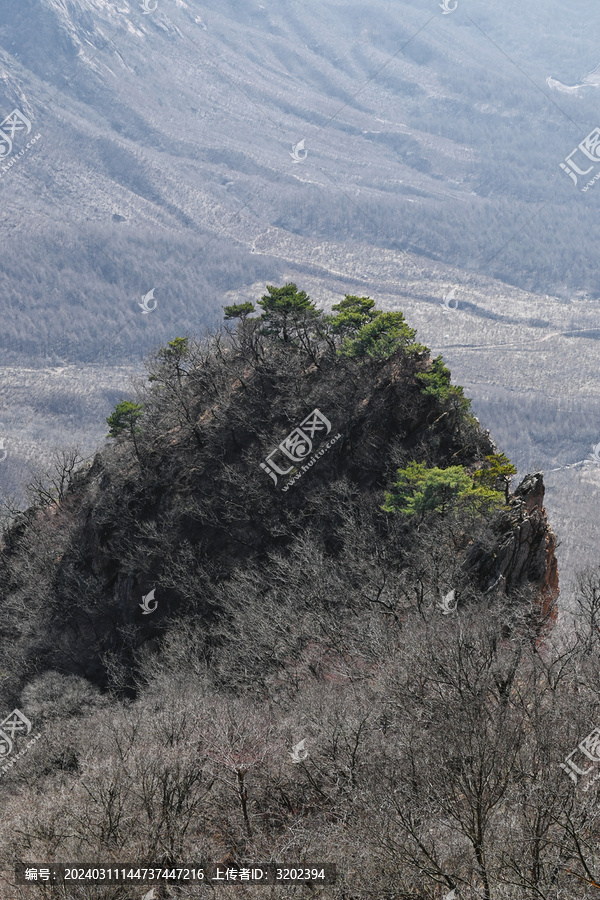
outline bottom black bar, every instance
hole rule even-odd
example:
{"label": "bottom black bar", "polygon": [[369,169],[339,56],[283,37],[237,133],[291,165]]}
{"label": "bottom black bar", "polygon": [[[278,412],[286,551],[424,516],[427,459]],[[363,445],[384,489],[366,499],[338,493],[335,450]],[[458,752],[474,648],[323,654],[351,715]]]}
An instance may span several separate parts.
{"label": "bottom black bar", "polygon": [[20,885],[45,884],[155,884],[166,883],[205,884],[213,886],[220,884],[246,884],[257,885],[298,884],[333,885],[336,880],[336,866],[332,864],[275,864],[247,863],[236,866],[217,864],[184,864],[172,866],[117,864],[104,865],[96,864],[64,864],[52,863],[42,864],[21,862],[15,866],[16,883]]}

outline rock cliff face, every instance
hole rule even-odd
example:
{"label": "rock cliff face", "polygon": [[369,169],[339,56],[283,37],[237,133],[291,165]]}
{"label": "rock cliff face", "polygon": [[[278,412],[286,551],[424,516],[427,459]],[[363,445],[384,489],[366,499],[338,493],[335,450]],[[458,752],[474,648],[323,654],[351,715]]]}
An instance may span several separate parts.
{"label": "rock cliff face", "polygon": [[546,623],[555,621],[557,614],[557,601],[559,594],[559,582],[557,561],[555,556],[556,540],[548,522],[543,502],[545,491],[542,472],[525,477],[510,498],[509,509],[495,527],[491,547],[480,542],[472,546],[465,563],[478,575],[482,589],[486,592],[496,591],[501,594],[508,594],[517,589],[531,588],[537,601],[540,619]]}

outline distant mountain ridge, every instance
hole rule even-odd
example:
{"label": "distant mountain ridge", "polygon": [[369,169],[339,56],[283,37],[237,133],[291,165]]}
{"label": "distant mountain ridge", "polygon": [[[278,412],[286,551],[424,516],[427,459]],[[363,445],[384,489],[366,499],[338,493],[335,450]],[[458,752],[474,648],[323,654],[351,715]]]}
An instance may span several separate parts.
{"label": "distant mountain ridge", "polygon": [[[507,246],[493,273],[528,286],[568,289],[565,273],[579,272],[580,288],[600,296],[586,250],[588,212],[578,207],[566,178],[559,201],[576,214],[581,261],[567,265],[568,250],[555,253],[534,229],[526,234],[531,249],[525,255],[512,239],[520,226],[518,215],[506,218],[503,202],[531,211],[569,149],[570,133],[558,139],[555,127],[539,138],[546,148],[555,141],[557,163],[520,172],[505,156],[520,114],[512,101],[506,108],[497,81],[484,71],[487,46],[460,13],[428,21],[417,3],[402,2],[393,9],[381,0],[368,13],[357,4],[342,14],[336,3],[320,4],[310,15],[308,5],[161,0],[149,15],[138,2],[24,0],[0,9],[0,57],[5,75],[0,92],[0,119],[20,107],[43,138],[0,182],[7,250],[0,277],[5,304],[5,328],[0,338],[0,355],[17,351],[64,360],[126,359],[165,341],[175,323],[194,328],[200,320],[213,324],[218,316],[215,294],[261,281],[278,266],[281,277],[292,259],[280,244],[317,238],[373,244],[438,260],[440,283],[447,265],[470,267]],[[138,325],[135,303],[153,287],[162,290],[161,313]],[[526,104],[526,80],[516,71],[503,73],[513,91],[513,76]],[[263,234],[259,253],[274,257],[261,272],[252,249]],[[304,139],[307,157],[294,166],[289,151]],[[542,101],[531,128],[548,129]],[[474,93],[469,105],[461,99],[466,84]],[[216,253],[224,255],[222,265],[212,266]],[[528,148],[533,162],[538,144]]]}

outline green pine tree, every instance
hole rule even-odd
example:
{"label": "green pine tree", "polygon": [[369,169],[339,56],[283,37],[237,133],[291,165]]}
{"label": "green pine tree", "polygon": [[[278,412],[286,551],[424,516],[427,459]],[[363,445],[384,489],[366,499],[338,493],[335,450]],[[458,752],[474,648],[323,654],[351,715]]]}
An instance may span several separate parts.
{"label": "green pine tree", "polygon": [[122,400],[116,406],[114,411],[106,420],[109,426],[109,437],[118,438],[126,436],[132,439],[136,455],[140,459],[139,451],[136,437],[141,431],[137,424],[139,419],[143,416],[143,404],[139,404],[129,401]]}
{"label": "green pine tree", "polygon": [[225,320],[231,320],[239,318],[244,322],[248,316],[256,311],[254,305],[250,302],[244,302],[246,303],[236,304],[224,307],[224,316]]}
{"label": "green pine tree", "polygon": [[375,301],[367,297],[360,297],[347,294],[342,302],[333,306],[332,310],[338,314],[329,318],[329,323],[333,332],[345,336],[355,335],[364,326],[380,315],[381,311],[374,309]]}
{"label": "green pine tree", "polygon": [[116,438],[127,432],[133,432],[135,429],[139,434],[139,429],[136,428],[136,424],[143,414],[143,404],[139,404],[129,401],[121,400],[116,406],[113,412],[106,420],[109,426],[109,436]]}
{"label": "green pine tree", "polygon": [[380,312],[362,326],[354,337],[346,337],[340,351],[341,355],[360,358],[369,357],[377,359],[386,359],[399,349],[406,349],[412,345],[416,332],[406,324],[403,314],[398,312]]}
{"label": "green pine tree", "polygon": [[295,336],[318,319],[321,314],[304,291],[298,291],[295,283],[287,283],[284,287],[278,288],[271,285],[267,285],[268,294],[264,295],[258,303],[264,311],[260,319],[264,322],[263,330],[264,334],[276,337],[288,344],[292,343]]}
{"label": "green pine tree", "polygon": [[428,468],[425,464],[412,461],[406,468],[398,470],[398,478],[390,491],[386,493],[386,501],[382,508],[386,512],[403,514],[409,517],[416,516],[421,520],[430,514],[438,514],[443,518],[452,512],[464,509],[473,514],[489,512],[503,504],[503,497],[501,493],[483,486],[475,486],[472,478],[463,466],[452,466],[444,469],[437,467]]}
{"label": "green pine tree", "polygon": [[517,469],[510,461],[505,453],[486,455],[483,467],[474,473],[474,478],[476,482],[494,490],[503,490],[507,504],[508,504],[511,479],[511,476],[517,473]]}

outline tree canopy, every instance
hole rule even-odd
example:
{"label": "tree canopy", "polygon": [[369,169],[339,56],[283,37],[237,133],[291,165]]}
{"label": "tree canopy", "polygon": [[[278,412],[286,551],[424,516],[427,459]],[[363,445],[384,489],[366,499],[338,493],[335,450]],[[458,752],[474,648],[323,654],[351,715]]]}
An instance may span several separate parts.
{"label": "tree canopy", "polygon": [[241,319],[243,322],[252,312],[253,314],[256,310],[254,306],[251,302],[246,302],[239,304],[234,304],[224,307],[225,317],[224,315],[225,320]]}
{"label": "tree canopy", "polygon": [[398,470],[398,477],[391,490],[386,493],[386,501],[382,508],[387,512],[400,513],[410,517],[417,516],[422,519],[429,514],[438,514],[443,518],[460,507],[471,512],[483,512],[502,505],[503,495],[499,492],[480,485],[475,485],[472,478],[463,466],[437,467],[428,468],[426,464],[413,461],[406,468]]}
{"label": "tree canopy", "polygon": [[264,334],[280,338],[285,344],[290,344],[295,336],[308,325],[315,322],[322,314],[304,291],[298,291],[295,283],[291,282],[280,288],[272,285],[267,285],[267,293],[257,302],[263,310],[261,319],[264,324],[262,330]]}
{"label": "tree canopy", "polygon": [[[398,312],[379,312],[361,326],[354,337],[346,337],[340,351],[342,355],[361,358],[368,357],[379,359],[386,359],[399,349],[407,349],[412,343],[416,335],[416,330],[411,328],[406,324],[403,314]],[[360,315],[357,309],[349,312],[350,318]]]}
{"label": "tree canopy", "polygon": [[343,301],[333,306],[332,310],[338,314],[330,318],[332,330],[343,335],[356,334],[365,325],[381,314],[375,307],[375,301],[370,298],[346,295]]}
{"label": "tree canopy", "polygon": [[114,411],[106,420],[109,426],[109,437],[118,437],[125,432],[129,433],[133,433],[136,427],[136,423],[143,416],[143,405],[125,400],[123,400],[116,404]]}
{"label": "tree canopy", "polygon": [[493,490],[503,489],[507,501],[511,480],[511,476],[517,473],[517,469],[510,461],[504,453],[486,455],[483,467],[474,473],[474,479],[478,483]]}

